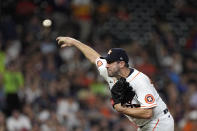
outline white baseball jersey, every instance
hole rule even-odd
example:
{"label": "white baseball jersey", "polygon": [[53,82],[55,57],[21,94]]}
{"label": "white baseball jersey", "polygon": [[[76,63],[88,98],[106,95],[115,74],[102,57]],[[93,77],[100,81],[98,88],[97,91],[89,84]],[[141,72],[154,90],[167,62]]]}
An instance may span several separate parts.
{"label": "white baseball jersey", "polygon": [[[139,108],[152,108],[153,110],[153,117],[150,119],[139,119],[131,117],[126,115],[130,121],[134,121],[138,126],[143,126],[147,123],[151,121],[156,120],[162,115],[164,115],[163,111],[167,108],[166,105],[160,97],[157,92],[150,80],[146,75],[139,71],[135,69],[130,69],[134,71],[126,78],[127,82],[129,82],[136,94],[133,99],[131,103],[132,104],[140,104],[141,107]],[[105,59],[98,58],[96,61],[96,65],[98,69],[101,76],[108,82],[111,91],[113,85],[116,83],[117,79],[113,77],[109,77],[107,71],[106,65],[107,63]]]}

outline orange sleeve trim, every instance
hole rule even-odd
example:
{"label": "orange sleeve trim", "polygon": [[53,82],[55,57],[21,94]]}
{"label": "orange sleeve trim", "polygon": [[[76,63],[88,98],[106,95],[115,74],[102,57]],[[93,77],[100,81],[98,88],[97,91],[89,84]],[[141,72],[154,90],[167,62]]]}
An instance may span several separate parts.
{"label": "orange sleeve trim", "polygon": [[146,106],[140,106],[143,107],[153,107],[158,105],[156,104],[152,104],[154,105]]}
{"label": "orange sleeve trim", "polygon": [[154,130],[158,124],[159,122],[159,118],[154,128],[153,127],[153,131],[154,131]]}
{"label": "orange sleeve trim", "polygon": [[140,72],[139,72],[128,82],[131,82],[136,76],[140,74]]}

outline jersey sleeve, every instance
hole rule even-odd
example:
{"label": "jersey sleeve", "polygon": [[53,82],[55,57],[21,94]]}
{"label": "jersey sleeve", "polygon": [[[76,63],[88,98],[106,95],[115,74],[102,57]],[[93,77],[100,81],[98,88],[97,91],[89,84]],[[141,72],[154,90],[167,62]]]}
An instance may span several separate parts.
{"label": "jersey sleeve", "polygon": [[107,79],[108,75],[107,71],[106,66],[107,63],[105,59],[97,58],[96,61],[96,66],[101,76],[105,78],[103,79]]}
{"label": "jersey sleeve", "polygon": [[152,108],[157,106],[157,105],[154,94],[152,90],[150,89],[153,88],[154,88],[149,79],[148,79],[144,76],[140,76],[134,80],[132,86],[135,86],[135,90],[137,97],[137,99],[141,106],[141,108]]}

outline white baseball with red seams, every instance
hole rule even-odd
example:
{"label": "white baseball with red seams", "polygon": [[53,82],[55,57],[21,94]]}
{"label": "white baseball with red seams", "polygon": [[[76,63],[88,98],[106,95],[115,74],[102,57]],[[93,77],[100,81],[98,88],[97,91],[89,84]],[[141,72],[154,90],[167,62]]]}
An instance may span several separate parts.
{"label": "white baseball with red seams", "polygon": [[[131,103],[134,104],[140,104],[141,108],[152,108],[153,110],[153,117],[150,119],[140,119],[134,118],[130,116],[127,116],[129,120],[134,122],[140,127],[142,127],[138,130],[147,131],[154,131],[152,130],[159,131],[166,131],[166,130],[170,131],[174,131],[174,122],[173,118],[169,112],[165,113],[164,114],[164,110],[168,108],[167,107],[157,92],[150,80],[146,75],[139,71],[133,68],[133,73],[131,74],[126,78],[127,82],[129,82],[136,94]],[[96,61],[96,64],[100,74],[108,83],[110,88],[111,89],[116,82],[118,80],[114,77],[109,77],[107,71],[106,65],[107,63],[105,59],[98,58]]]}

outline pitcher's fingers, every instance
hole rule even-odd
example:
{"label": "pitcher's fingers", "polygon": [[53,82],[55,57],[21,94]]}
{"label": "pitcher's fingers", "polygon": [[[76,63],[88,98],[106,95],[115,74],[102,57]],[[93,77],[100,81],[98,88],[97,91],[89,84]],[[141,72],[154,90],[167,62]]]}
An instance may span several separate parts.
{"label": "pitcher's fingers", "polygon": [[61,48],[68,46],[67,44],[63,44],[62,46],[61,44]]}
{"label": "pitcher's fingers", "polygon": [[60,45],[60,40],[57,41],[58,45]]}
{"label": "pitcher's fingers", "polygon": [[57,41],[58,45],[64,44],[65,42],[61,40],[59,40]]}
{"label": "pitcher's fingers", "polygon": [[60,41],[57,41],[58,45],[60,45]]}
{"label": "pitcher's fingers", "polygon": [[57,36],[56,41],[58,41],[64,37],[58,37]]}
{"label": "pitcher's fingers", "polygon": [[58,39],[56,39],[56,40],[59,46],[61,43],[59,42],[62,42]]}
{"label": "pitcher's fingers", "polygon": [[57,36],[56,41],[59,41],[60,37],[58,37]]}

